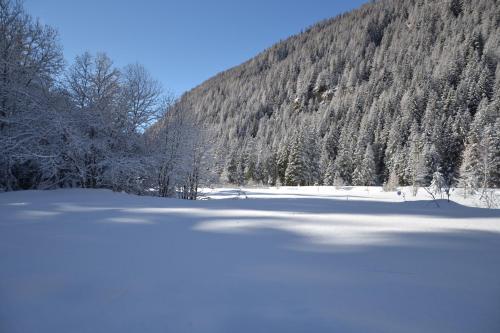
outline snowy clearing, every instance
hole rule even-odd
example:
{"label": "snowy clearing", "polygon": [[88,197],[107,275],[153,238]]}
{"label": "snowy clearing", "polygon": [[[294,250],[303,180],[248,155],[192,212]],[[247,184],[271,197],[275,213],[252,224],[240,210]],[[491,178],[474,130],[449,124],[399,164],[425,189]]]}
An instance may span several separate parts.
{"label": "snowy clearing", "polygon": [[102,190],[67,190],[0,193],[0,332],[176,332],[471,332],[496,333],[500,331],[500,210],[488,210],[439,201],[439,208],[423,194],[406,202],[394,193],[385,193],[376,188],[344,190],[311,187],[271,189],[221,189],[206,191],[206,196],[220,200],[188,201],[135,196]]}

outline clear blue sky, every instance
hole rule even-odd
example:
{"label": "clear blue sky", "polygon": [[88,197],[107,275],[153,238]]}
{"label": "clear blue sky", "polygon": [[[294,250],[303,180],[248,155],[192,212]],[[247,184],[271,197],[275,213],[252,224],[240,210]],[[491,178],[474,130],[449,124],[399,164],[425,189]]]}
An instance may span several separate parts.
{"label": "clear blue sky", "polygon": [[134,62],[142,63],[162,83],[165,88],[179,95],[221,71],[242,63],[266,48],[277,42],[301,31],[318,21],[360,6],[365,0],[247,0],[243,1],[233,0],[141,0],[135,1],[113,0],[25,0],[25,6],[30,14],[58,29],[65,56],[68,62],[72,62],[75,56],[86,51],[94,52],[105,51],[119,67]]}

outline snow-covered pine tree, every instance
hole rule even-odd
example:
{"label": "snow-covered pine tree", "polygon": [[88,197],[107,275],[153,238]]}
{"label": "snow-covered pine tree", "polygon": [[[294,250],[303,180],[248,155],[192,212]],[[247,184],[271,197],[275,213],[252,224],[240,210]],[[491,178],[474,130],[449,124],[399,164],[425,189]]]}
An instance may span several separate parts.
{"label": "snow-covered pine tree", "polygon": [[292,139],[285,176],[285,183],[287,186],[306,185],[307,165],[306,153],[304,150],[304,136],[300,130]]}
{"label": "snow-covered pine tree", "polygon": [[306,166],[306,171],[305,180],[306,185],[312,185],[319,184],[320,180],[320,154],[318,140],[318,131],[310,126],[306,126],[303,130],[305,156]]}
{"label": "snow-covered pine tree", "polygon": [[263,178],[264,184],[267,184],[271,186],[275,186],[277,184],[278,178],[278,167],[277,156],[276,152],[273,150],[267,154],[264,164]]}
{"label": "snow-covered pine tree", "polygon": [[286,184],[286,171],[288,167],[289,162],[289,158],[290,150],[288,139],[287,141],[286,139],[281,141],[278,149],[277,158],[277,172],[279,183],[282,185]]}
{"label": "snow-covered pine tree", "polygon": [[492,108],[488,108],[488,103],[486,99],[483,99],[475,115],[468,134],[460,170],[460,186],[464,188],[464,195],[476,193],[481,188],[485,187],[489,182],[490,168],[492,165],[491,151],[495,149],[490,139],[492,136],[491,120],[494,119],[490,113]]}
{"label": "snow-covered pine tree", "polygon": [[441,172],[436,170],[433,174],[432,180],[430,186],[430,191],[436,195],[442,195],[442,190],[446,188],[446,183],[444,178]]}
{"label": "snow-covered pine tree", "polygon": [[500,188],[500,117],[498,117],[495,123],[491,126],[490,133],[490,149],[491,155],[489,159],[491,164],[490,167],[490,186],[494,188]]}
{"label": "snow-covered pine tree", "polygon": [[238,184],[240,178],[239,171],[240,173],[240,168],[239,163],[240,159],[239,155],[236,150],[233,150],[229,155],[225,169],[225,180],[231,184]]}
{"label": "snow-covered pine tree", "polygon": [[334,169],[334,162],[331,160],[329,160],[327,164],[325,174],[324,172],[323,185],[329,186],[334,185],[336,173]]}
{"label": "snow-covered pine tree", "polygon": [[374,156],[373,150],[371,144],[366,147],[365,153],[361,162],[356,168],[354,172],[353,181],[354,185],[363,186],[370,186],[375,185],[376,175]]}

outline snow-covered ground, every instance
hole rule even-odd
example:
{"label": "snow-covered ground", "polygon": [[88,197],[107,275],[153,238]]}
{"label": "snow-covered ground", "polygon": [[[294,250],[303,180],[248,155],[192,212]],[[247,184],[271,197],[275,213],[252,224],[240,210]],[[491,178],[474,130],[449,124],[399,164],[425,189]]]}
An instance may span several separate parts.
{"label": "snow-covered ground", "polygon": [[[276,198],[301,198],[305,196],[309,198],[332,198],[342,200],[347,200],[352,199],[366,201],[401,202],[410,201],[423,201],[442,200],[446,199],[446,195],[444,191],[440,194],[435,194],[433,199],[432,195],[423,188],[418,189],[417,195],[413,195],[413,187],[404,187],[400,188],[396,191],[384,191],[382,187],[348,186],[341,187],[327,186],[307,186],[303,187],[270,187],[264,188],[260,187],[238,188],[214,188],[216,189],[207,188],[201,189],[202,199],[253,199]],[[486,204],[485,200],[481,200],[481,194],[464,196],[463,189],[457,189],[453,188],[450,193],[450,200],[465,206],[485,208]],[[500,189],[494,190],[489,188],[488,192],[493,192],[494,196],[492,200],[496,208],[500,203]]]}
{"label": "snow-covered ground", "polygon": [[424,192],[415,198],[407,194],[406,203],[401,196],[374,188],[335,189],[310,187],[305,188],[205,190],[206,197],[223,200],[186,201],[119,194],[104,190],[67,190],[0,193],[0,332],[12,333],[51,332],[352,332],[500,332],[500,210],[489,210],[440,201],[438,208]]}

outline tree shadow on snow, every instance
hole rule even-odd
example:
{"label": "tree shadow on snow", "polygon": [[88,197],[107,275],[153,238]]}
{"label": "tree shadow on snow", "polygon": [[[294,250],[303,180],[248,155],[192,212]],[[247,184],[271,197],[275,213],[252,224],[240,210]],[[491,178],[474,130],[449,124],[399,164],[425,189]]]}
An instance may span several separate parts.
{"label": "tree shadow on snow", "polygon": [[[404,230],[363,233],[364,224],[359,224],[358,234],[337,239],[335,233],[326,237],[329,242],[292,228],[287,214],[272,215],[272,211],[314,214],[392,215],[435,216],[445,218],[500,218],[500,211],[464,207],[453,203],[440,202],[441,208],[434,207],[432,202],[387,203],[314,199],[277,199],[191,202],[137,197],[122,195],[114,204],[89,197],[80,202],[61,200],[42,204],[33,199],[28,207],[8,205],[0,235],[0,331],[45,332],[65,331],[86,332],[97,329],[108,332],[249,332],[472,332],[497,333],[500,329],[500,266],[497,261],[500,250],[500,233],[475,230],[446,229],[429,232]],[[16,224],[18,218],[34,224]],[[30,210],[48,214],[23,214]],[[335,225],[348,226],[348,220]]]}
{"label": "tree shadow on snow", "polygon": [[452,201],[440,200],[435,201],[429,200],[423,200],[400,202],[366,201],[353,199],[352,196],[349,200],[343,199],[308,198],[283,198],[275,199],[271,198],[261,199],[240,200],[229,202],[225,200],[216,200],[216,203],[211,202],[203,202],[202,207],[226,209],[249,209],[259,211],[278,211],[285,212],[331,214],[398,215],[432,216],[450,218],[472,218],[476,217],[493,218],[500,217],[500,209],[488,209],[464,206]]}

